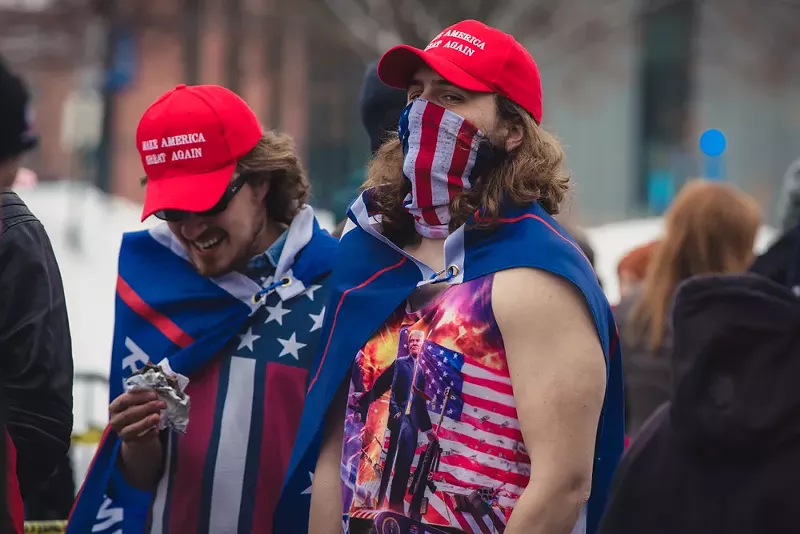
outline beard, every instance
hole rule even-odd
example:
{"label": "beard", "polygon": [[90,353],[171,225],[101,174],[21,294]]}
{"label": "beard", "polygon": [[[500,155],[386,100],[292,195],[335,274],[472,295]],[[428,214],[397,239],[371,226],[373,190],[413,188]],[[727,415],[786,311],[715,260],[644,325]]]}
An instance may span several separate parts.
{"label": "beard", "polygon": [[207,238],[219,238],[219,243],[207,251],[200,250],[196,245],[181,238],[183,244],[196,271],[204,277],[216,277],[233,272],[245,272],[252,258],[262,252],[259,246],[267,229],[267,218],[263,208],[260,204],[255,204],[251,209],[244,213],[229,214],[222,220],[208,228],[198,240],[202,241]]}

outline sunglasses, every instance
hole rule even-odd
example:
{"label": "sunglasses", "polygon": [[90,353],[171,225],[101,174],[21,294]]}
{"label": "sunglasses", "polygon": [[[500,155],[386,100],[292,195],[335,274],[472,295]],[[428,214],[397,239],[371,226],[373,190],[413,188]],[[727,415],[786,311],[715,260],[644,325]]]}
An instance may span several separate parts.
{"label": "sunglasses", "polygon": [[192,215],[196,215],[202,217],[208,217],[215,216],[225,211],[232,200],[245,184],[252,175],[252,173],[240,174],[237,178],[233,180],[220,199],[212,208],[201,212],[193,212],[184,210],[170,209],[158,210],[154,214],[157,218],[167,222],[179,222],[187,218]]}

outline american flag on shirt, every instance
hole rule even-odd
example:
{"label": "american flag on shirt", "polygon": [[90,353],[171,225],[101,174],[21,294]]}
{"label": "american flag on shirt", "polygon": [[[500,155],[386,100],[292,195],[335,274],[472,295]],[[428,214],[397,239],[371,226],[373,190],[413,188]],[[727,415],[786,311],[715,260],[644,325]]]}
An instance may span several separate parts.
{"label": "american flag on shirt", "polygon": [[[528,483],[530,475],[530,459],[524,446],[508,374],[480,365],[472,359],[430,341],[425,341],[420,362],[426,376],[425,394],[429,397],[428,408],[442,451],[438,468],[431,478],[436,486],[435,495],[427,490],[428,507],[424,520],[434,525],[455,526],[468,533],[482,534],[503,533],[514,502],[520,497]],[[476,491],[492,506],[484,515],[464,511],[458,502],[460,496],[467,496]],[[428,440],[421,435],[413,466],[417,466]],[[388,433],[383,449],[388,449]],[[407,494],[406,503],[410,504],[411,496]]]}

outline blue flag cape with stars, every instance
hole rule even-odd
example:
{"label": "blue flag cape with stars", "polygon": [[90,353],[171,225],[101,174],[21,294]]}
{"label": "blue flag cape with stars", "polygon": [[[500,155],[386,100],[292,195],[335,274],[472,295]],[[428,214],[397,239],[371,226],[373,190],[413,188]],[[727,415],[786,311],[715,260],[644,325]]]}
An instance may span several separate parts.
{"label": "blue flag cape with stars", "polygon": [[[274,277],[261,283],[239,273],[232,273],[213,280],[199,275],[187,260],[181,245],[163,224],[150,230],[125,234],[120,250],[110,384],[111,400],[123,392],[123,380],[150,359],[148,355],[175,372],[189,376],[231,342],[238,344],[236,336],[261,307],[253,295],[263,293],[288,305],[309,305],[303,295],[317,289],[318,310],[324,301],[337,240],[320,228],[310,207],[304,207],[286,232]],[[109,427],[104,435],[72,511],[67,529],[67,534],[102,533],[127,534],[144,532],[154,495],[126,485],[114,463],[121,443]],[[263,353],[256,343],[257,360],[277,360],[282,342],[284,355],[291,353],[296,360],[299,347],[308,345],[309,359],[297,363],[309,369],[321,322],[322,311],[316,317],[298,313],[305,321],[302,326],[305,338],[283,335],[289,339],[273,339],[272,354]],[[294,519],[291,532],[306,532],[310,499],[307,491],[287,496],[278,512]],[[198,530],[208,531],[208,514],[199,510]],[[281,320],[267,321],[270,328],[277,324],[291,327],[281,314]],[[251,350],[256,337],[248,330],[247,344]],[[306,473],[306,489],[311,484]],[[248,523],[245,517],[239,525]]]}
{"label": "blue flag cape with stars", "polygon": [[613,474],[623,451],[624,429],[624,408],[621,355],[612,311],[589,262],[571,236],[537,203],[524,207],[506,206],[492,231],[469,228],[479,213],[445,240],[445,273],[438,273],[407,255],[381,234],[379,219],[370,208],[371,190],[366,190],[353,204],[348,212],[348,226],[336,254],[331,293],[320,339],[317,360],[310,384],[304,412],[286,480],[285,494],[290,495],[301,488],[305,481],[302,476],[318,453],[324,417],[334,395],[347,374],[357,353],[371,336],[419,285],[434,279],[453,285],[506,269],[526,267],[548,271],[569,281],[582,293],[592,314],[607,362],[607,388],[597,435],[591,495],[586,512],[588,534],[596,531],[607,497]]}

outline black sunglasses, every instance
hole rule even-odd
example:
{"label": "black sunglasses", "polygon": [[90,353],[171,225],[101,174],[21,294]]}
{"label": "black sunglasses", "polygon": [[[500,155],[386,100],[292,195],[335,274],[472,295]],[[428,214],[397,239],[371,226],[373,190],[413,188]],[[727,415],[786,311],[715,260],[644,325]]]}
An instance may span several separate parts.
{"label": "black sunglasses", "polygon": [[253,173],[241,174],[233,180],[220,199],[212,208],[202,212],[192,212],[184,210],[170,209],[159,210],[154,213],[156,217],[164,221],[171,222],[179,222],[194,214],[203,217],[208,217],[217,215],[226,210],[229,204],[234,197],[242,188],[247,183],[248,179],[252,177]]}

